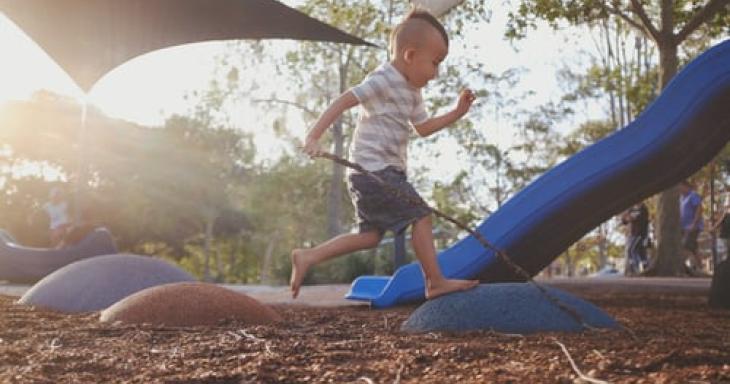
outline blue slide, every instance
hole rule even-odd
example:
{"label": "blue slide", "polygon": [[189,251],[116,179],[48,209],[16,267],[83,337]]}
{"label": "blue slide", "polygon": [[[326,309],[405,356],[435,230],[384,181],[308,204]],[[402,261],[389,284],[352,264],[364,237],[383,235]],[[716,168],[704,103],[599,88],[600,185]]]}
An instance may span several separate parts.
{"label": "blue slide", "polygon": [[[573,156],[544,174],[513,197],[496,212],[478,226],[477,230],[493,244],[508,254],[512,260],[534,275],[548,265],[573,243],[600,224],[635,203],[676,184],[701,168],[723,149],[730,136],[730,40],[726,40],[703,53],[678,73],[657,99],[632,123]],[[381,308],[424,299],[424,284],[420,266],[414,262],[398,269],[393,276],[361,276],[354,281],[346,299],[369,301],[373,307]],[[496,256],[493,251],[486,249],[470,235],[438,254],[439,263],[445,275],[452,278],[477,278],[486,282],[520,280]]]}

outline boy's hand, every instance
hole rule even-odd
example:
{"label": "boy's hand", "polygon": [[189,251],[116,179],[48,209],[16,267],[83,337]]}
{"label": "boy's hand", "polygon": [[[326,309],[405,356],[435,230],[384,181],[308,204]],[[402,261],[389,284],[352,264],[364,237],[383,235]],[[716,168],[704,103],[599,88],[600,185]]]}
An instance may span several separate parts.
{"label": "boy's hand", "polygon": [[306,154],[313,158],[321,153],[320,145],[319,144],[319,140],[308,137],[307,136],[304,146],[302,147],[302,151]]}
{"label": "boy's hand", "polygon": [[456,111],[460,117],[461,116],[465,115],[469,110],[474,101],[475,101],[476,97],[470,89],[465,89],[460,92],[456,108]]}

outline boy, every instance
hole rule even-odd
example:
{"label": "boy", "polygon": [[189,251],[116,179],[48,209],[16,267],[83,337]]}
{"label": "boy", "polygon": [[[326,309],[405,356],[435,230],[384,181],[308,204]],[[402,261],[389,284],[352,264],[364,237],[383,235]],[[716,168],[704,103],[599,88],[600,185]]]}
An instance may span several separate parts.
{"label": "boy", "polygon": [[[414,10],[393,30],[390,41],[393,59],[372,72],[362,83],[341,95],[324,111],[307,136],[303,151],[311,156],[319,154],[319,139],[325,130],[346,110],[360,104],[362,108],[349,156],[357,163],[406,194],[421,199],[406,179],[406,153],[411,124],[422,137],[428,136],[455,122],[467,113],[476,97],[469,90],[461,91],[456,108],[443,115],[431,118],[426,114],[420,90],[437,75],[438,66],[448,54],[448,37],[442,25],[429,12]],[[424,207],[410,204],[386,191],[369,176],[348,170],[348,184],[359,220],[359,232],[340,235],[310,249],[296,249],[291,252],[292,272],[290,284],[293,298],[297,297],[308,268],[327,260],[348,253],[377,246],[386,230],[400,232],[412,224],[412,245],[423,270],[425,279],[425,298],[430,299],[452,292],[470,289],[479,283],[475,280],[452,280],[444,277],[438,264],[432,234],[431,212]]]}

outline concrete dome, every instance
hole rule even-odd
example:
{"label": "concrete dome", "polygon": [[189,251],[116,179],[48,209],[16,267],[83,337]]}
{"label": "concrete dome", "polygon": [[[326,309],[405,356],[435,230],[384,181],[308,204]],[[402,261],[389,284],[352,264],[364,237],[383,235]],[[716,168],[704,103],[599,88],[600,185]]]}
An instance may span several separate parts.
{"label": "concrete dome", "polygon": [[[446,295],[426,302],[415,311],[402,326],[402,330],[412,332],[451,331],[492,330],[503,333],[574,332],[585,330],[581,324],[551,301],[534,286],[527,283],[483,284],[471,290]],[[578,313],[584,322],[595,328],[617,328],[618,324],[607,314],[591,303],[556,288],[545,287],[548,292],[562,303]]]}
{"label": "concrete dome", "polygon": [[38,282],[20,298],[19,303],[70,313],[95,311],[104,309],[127,296],[143,289],[163,284],[195,280],[191,275],[171,263],[153,257],[127,254],[115,254],[95,257],[75,262],[55,271]]}
{"label": "concrete dome", "polygon": [[246,295],[213,284],[201,283],[173,283],[145,289],[127,297],[103,311],[100,316],[101,322],[147,323],[156,325],[175,326],[189,326],[216,325],[224,321],[237,321],[248,325],[261,324],[268,324],[281,321],[279,314],[269,307]]}

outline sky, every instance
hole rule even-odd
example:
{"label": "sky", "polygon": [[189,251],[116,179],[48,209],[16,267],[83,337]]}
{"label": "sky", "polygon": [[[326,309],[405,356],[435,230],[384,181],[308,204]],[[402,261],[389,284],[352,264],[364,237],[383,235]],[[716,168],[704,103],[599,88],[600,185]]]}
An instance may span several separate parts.
{"label": "sky", "polygon": [[[101,79],[86,97],[88,101],[110,116],[150,126],[162,125],[166,117],[174,113],[185,113],[192,107],[185,95],[195,90],[205,89],[213,71],[215,58],[227,47],[224,42],[193,44],[165,49],[140,56],[116,68]],[[494,10],[490,23],[467,31],[466,38],[470,46],[466,49],[455,46],[450,55],[469,55],[483,61],[490,72],[497,73],[516,66],[522,66],[529,70],[518,86],[523,90],[532,90],[536,95],[523,101],[523,106],[538,105],[561,95],[561,90],[555,76],[557,69],[567,61],[576,59],[580,40],[575,33],[555,33],[545,27],[529,34],[529,38],[518,43],[519,52],[502,38],[506,17],[504,9],[499,8]],[[64,71],[39,47],[9,20],[0,13],[0,47],[12,47],[12,53],[0,59],[0,102],[12,99],[27,99],[35,90],[44,89],[83,100],[83,94]],[[484,124],[489,137],[499,146],[510,145],[514,131],[503,122],[492,121]],[[261,116],[262,111],[254,108],[250,110],[235,110],[230,112],[233,121],[243,127],[250,126],[261,127],[261,121],[271,121],[270,116]],[[263,148],[277,146],[276,139],[270,130],[256,128],[256,144]],[[268,75],[265,68],[258,68],[249,75],[269,79],[268,87],[285,88],[273,73]],[[295,134],[303,136],[306,128],[293,116],[288,116]],[[578,119],[601,113],[596,108],[579,113]],[[280,41],[282,49],[291,46],[292,42]],[[442,161],[459,161],[454,157],[446,156]],[[262,153],[277,153],[263,149]],[[573,66],[584,64],[572,61]]]}

